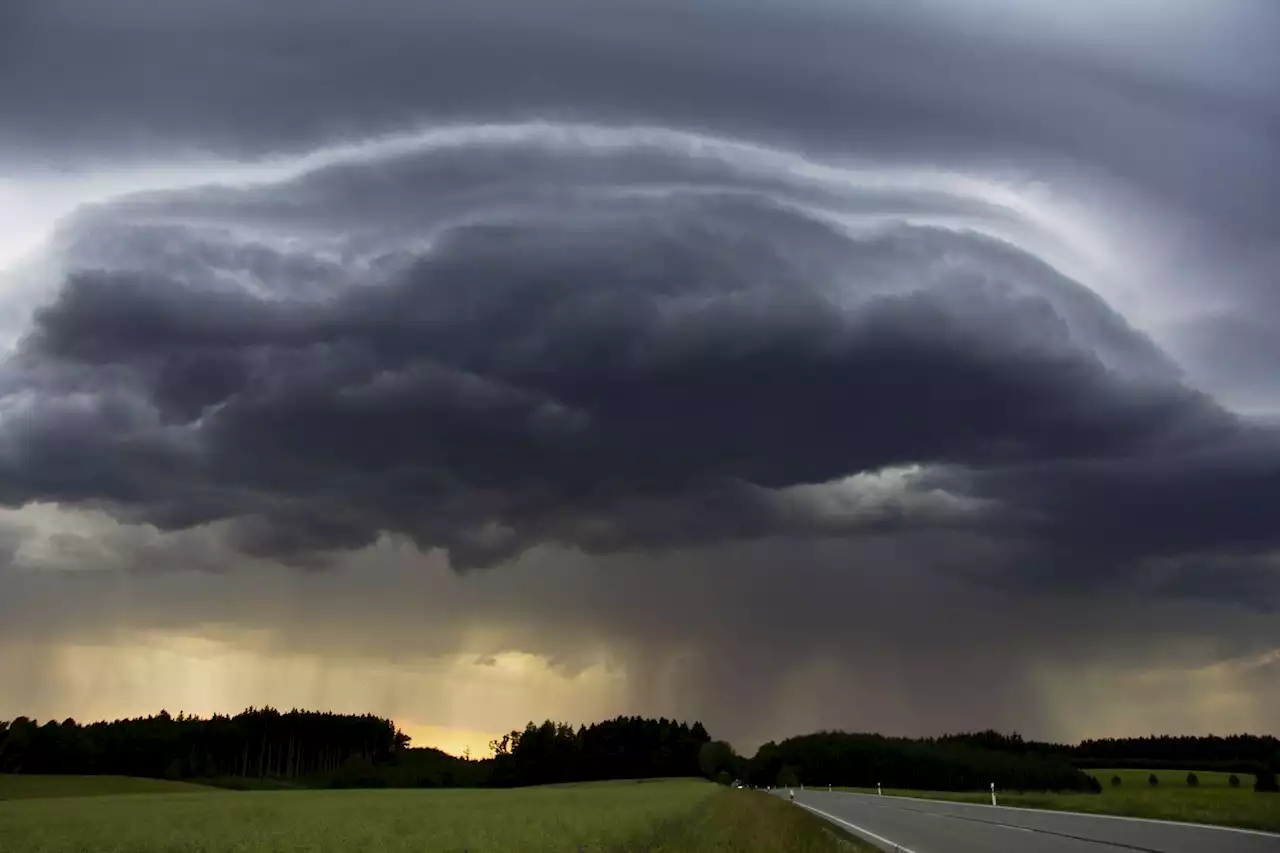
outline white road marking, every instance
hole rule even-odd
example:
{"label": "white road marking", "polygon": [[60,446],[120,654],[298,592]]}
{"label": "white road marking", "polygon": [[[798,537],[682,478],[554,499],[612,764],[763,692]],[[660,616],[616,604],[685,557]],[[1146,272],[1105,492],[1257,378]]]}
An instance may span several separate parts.
{"label": "white road marking", "polygon": [[857,833],[882,844],[890,846],[900,853],[917,853],[910,849],[848,821],[804,803],[797,804],[829,820],[842,825]]}
{"label": "white road marking", "polygon": [[[980,809],[1016,812],[1029,812],[1058,815],[1067,815],[1083,817],[1162,824],[1181,827],[1189,827],[1277,838],[1277,833],[1236,827],[1159,819],[1106,814],[1012,806],[991,806],[987,804],[894,795],[886,795],[899,799],[928,803],[964,806]],[[873,797],[874,795],[844,791],[836,792],[857,797]]]}

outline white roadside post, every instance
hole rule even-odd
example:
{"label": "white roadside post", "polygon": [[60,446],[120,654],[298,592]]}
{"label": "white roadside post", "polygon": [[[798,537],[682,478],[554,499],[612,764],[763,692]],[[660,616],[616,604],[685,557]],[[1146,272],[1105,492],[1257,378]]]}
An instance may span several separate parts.
{"label": "white roadside post", "polygon": [[883,796],[882,788],[880,782],[878,782],[877,785],[877,789],[878,795]]}
{"label": "white roadside post", "polygon": [[997,806],[997,801],[995,789],[995,784],[993,781],[990,786],[991,792],[991,803],[993,806]]}
{"label": "white roadside post", "polygon": [[830,793],[832,790],[832,785],[829,783],[828,789]]}

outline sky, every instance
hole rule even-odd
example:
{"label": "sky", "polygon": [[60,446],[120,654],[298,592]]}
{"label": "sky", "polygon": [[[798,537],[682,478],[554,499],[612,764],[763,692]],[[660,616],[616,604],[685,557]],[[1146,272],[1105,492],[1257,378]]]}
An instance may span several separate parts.
{"label": "sky", "polygon": [[1270,0],[910,0],[480,0],[476,1],[16,0],[0,7],[0,678],[0,717],[109,719],[166,710],[205,714],[268,704],[390,715],[420,744],[484,755],[488,740],[533,718],[586,722],[625,713],[696,719],[740,749],[820,728],[916,735],[993,727],[1043,739],[1276,730],[1280,697],[1280,231],[1280,7]]}

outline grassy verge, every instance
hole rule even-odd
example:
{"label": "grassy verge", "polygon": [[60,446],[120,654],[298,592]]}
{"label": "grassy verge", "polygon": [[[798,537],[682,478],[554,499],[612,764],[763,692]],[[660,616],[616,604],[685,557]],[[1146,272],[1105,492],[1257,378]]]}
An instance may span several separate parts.
{"label": "grassy verge", "polygon": [[209,793],[210,789],[202,785],[154,779],[121,776],[99,775],[76,776],[72,775],[30,775],[0,774],[0,800],[17,800],[128,794],[185,793]]}
{"label": "grassy verge", "polygon": [[661,824],[649,835],[635,839],[619,848],[617,853],[773,853],[778,850],[793,853],[873,853],[878,850],[807,811],[776,797],[753,791],[721,790],[710,799],[704,807],[684,817]]}
{"label": "grassy verge", "polygon": [[[1091,772],[1104,783],[1102,794],[1024,792],[998,792],[999,805],[1159,819],[1228,826],[1280,832],[1280,795],[1252,792],[1253,776],[1242,777],[1239,790],[1228,787],[1226,774],[1219,780],[1212,778],[1220,774],[1196,773],[1202,782],[1197,788],[1185,785],[1186,771],[1156,771],[1158,776],[1165,775],[1158,787],[1149,787],[1146,782],[1149,771],[1126,771],[1098,770]],[[959,802],[990,803],[990,792],[939,792],[884,789],[885,796],[903,796]],[[1113,775],[1121,775],[1122,783],[1118,789],[1109,786]],[[835,789],[875,794],[875,789]]]}

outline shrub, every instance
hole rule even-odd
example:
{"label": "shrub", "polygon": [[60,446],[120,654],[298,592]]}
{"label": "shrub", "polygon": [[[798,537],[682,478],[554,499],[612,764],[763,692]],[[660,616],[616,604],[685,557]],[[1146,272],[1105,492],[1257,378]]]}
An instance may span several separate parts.
{"label": "shrub", "polygon": [[1153,787],[1157,787],[1159,784],[1159,780],[1155,774],[1149,774],[1148,782],[1149,786]]}
{"label": "shrub", "polygon": [[1199,783],[1198,778],[1194,772],[1188,772],[1186,779],[1186,784],[1191,787],[1196,787]]}
{"label": "shrub", "polygon": [[1254,788],[1255,792],[1272,793],[1280,792],[1280,785],[1278,785],[1275,772],[1267,769],[1259,769],[1255,776],[1255,783]]}
{"label": "shrub", "polygon": [[1113,788],[1117,788],[1121,787],[1122,783],[1121,778],[1117,775],[1113,775],[1111,780],[1111,784]]}
{"label": "shrub", "polygon": [[1240,788],[1240,780],[1238,776],[1233,773],[1229,778],[1228,783],[1231,788]]}
{"label": "shrub", "polygon": [[733,782],[728,771],[722,770],[716,774],[715,781],[719,784],[726,786],[728,786]]}
{"label": "shrub", "polygon": [[353,755],[345,760],[333,776],[329,785],[334,788],[374,788],[387,786],[387,780],[369,760],[361,756]]}

